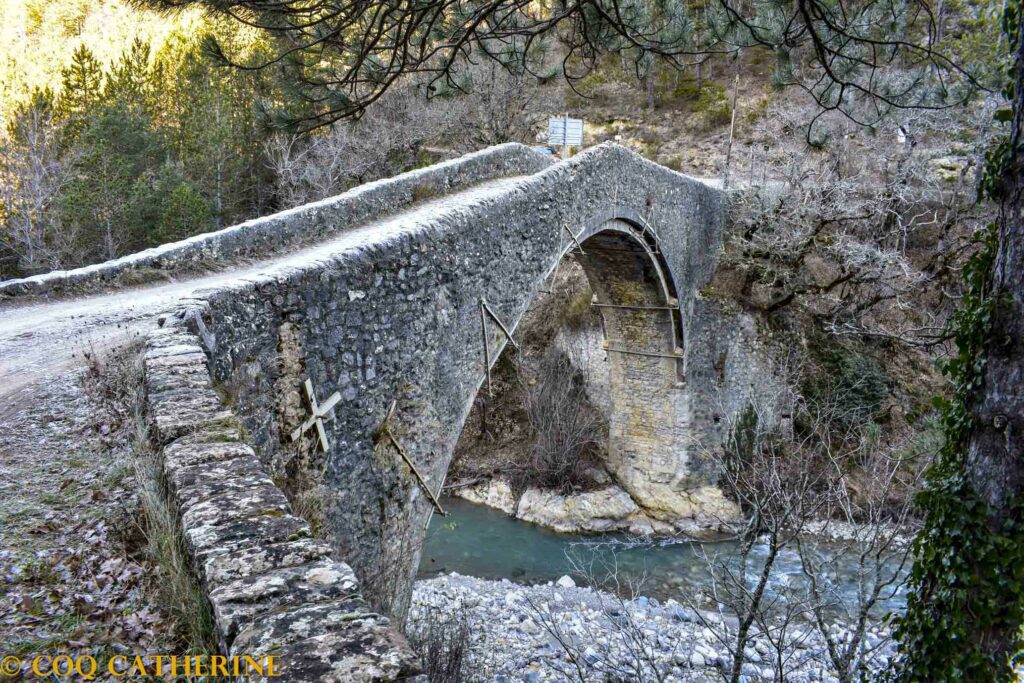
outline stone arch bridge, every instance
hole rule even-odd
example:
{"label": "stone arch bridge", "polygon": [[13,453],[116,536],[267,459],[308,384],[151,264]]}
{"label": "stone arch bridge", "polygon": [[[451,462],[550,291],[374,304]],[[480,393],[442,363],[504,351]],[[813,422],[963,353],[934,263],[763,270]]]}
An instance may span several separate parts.
{"label": "stone arch bridge", "polygon": [[[355,576],[373,607],[404,619],[425,526],[468,412],[511,333],[570,251],[583,267],[602,315],[611,379],[610,467],[630,494],[664,521],[698,517],[716,476],[703,453],[720,439],[719,423],[746,403],[759,367],[751,321],[708,294],[726,227],[724,194],[712,186],[651,163],[617,145],[602,145],[560,164],[521,145],[505,145],[358,188],[330,199],[89,268],[0,283],[0,328],[31,324],[54,325],[72,312],[104,310],[108,326],[122,308],[131,312],[124,327],[145,329],[149,415],[193,556],[213,606],[224,650],[249,652],[285,642],[292,680],[398,679],[416,668],[400,638],[359,599]],[[314,504],[322,524],[318,541],[291,511]],[[306,379],[327,418],[301,428],[310,415]],[[0,341],[18,352],[13,333]]]}

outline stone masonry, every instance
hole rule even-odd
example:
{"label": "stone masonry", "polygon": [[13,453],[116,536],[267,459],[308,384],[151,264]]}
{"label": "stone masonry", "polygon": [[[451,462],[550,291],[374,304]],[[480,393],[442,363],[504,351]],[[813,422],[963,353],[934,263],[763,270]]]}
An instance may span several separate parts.
{"label": "stone masonry", "polygon": [[374,612],[361,596],[355,574],[347,563],[331,560],[331,546],[313,537],[309,525],[293,514],[287,499],[266,474],[252,448],[242,441],[240,423],[212,389],[205,354],[197,338],[175,317],[169,324],[149,338],[144,360],[148,418],[162,458],[166,488],[178,511],[187,547],[211,605],[222,652],[233,655],[276,655],[282,677],[269,679],[294,682],[347,682],[403,680],[418,672],[417,658],[386,617]]}
{"label": "stone masonry", "polygon": [[[439,489],[466,416],[485,376],[480,299],[512,330],[562,258],[580,242],[585,255],[578,255],[603,308],[613,388],[611,466],[632,496],[666,521],[726,515],[731,509],[714,486],[716,471],[706,452],[718,442],[721,419],[744,405],[759,374],[752,324],[700,296],[715,269],[725,223],[723,196],[718,190],[647,161],[618,146],[604,145],[484,194],[469,205],[383,226],[381,238],[298,268],[203,295],[201,321],[211,340],[208,350],[213,376],[229,393],[264,462],[283,474],[286,491],[300,461],[323,494],[324,532],[338,556],[353,565],[375,607],[403,620],[431,502],[390,443],[376,438],[392,401],[398,406],[390,425],[433,492]],[[301,416],[295,394],[308,376],[324,399],[337,390],[342,398],[327,426],[330,452],[317,454],[311,436],[296,445],[287,438]],[[506,345],[498,324],[487,319],[487,342],[492,363]]]}
{"label": "stone masonry", "polygon": [[[392,405],[388,426],[433,493],[440,489],[463,423],[486,376],[485,357],[494,363],[508,345],[498,321],[512,331],[569,251],[581,262],[602,313],[610,375],[610,467],[632,498],[666,523],[727,514],[708,452],[720,442],[723,425],[759,391],[770,390],[771,376],[752,320],[733,306],[704,294],[717,266],[726,223],[724,194],[713,187],[652,163],[619,146],[606,143],[561,164],[520,145],[505,145],[360,188],[320,202],[90,268],[0,284],[0,295],[60,294],[133,278],[150,269],[187,272],[212,260],[256,257],[322,241],[313,254],[194,293],[151,339],[145,360],[150,418],[198,573],[210,598],[225,651],[256,653],[273,645],[291,654],[294,680],[392,680],[413,673],[412,654],[391,628],[404,622],[427,518],[434,511],[430,499],[391,441],[380,436]],[[324,425],[330,447],[323,453],[312,429],[295,442],[289,435],[309,415],[302,388],[308,378],[321,402],[336,391],[341,399]],[[314,499],[322,516],[321,541],[292,511]],[[481,313],[483,300],[498,320]]]}
{"label": "stone masonry", "polygon": [[205,269],[233,259],[260,258],[327,237],[341,229],[368,221],[428,197],[440,196],[492,179],[537,172],[551,163],[550,159],[521,145],[507,143],[398,176],[361,185],[340,195],[180,241],[159,246],[109,261],[66,271],[54,271],[29,277],[0,282],[0,298],[30,295],[50,296],[89,291],[116,284],[136,283],[145,276],[178,275],[188,270]]}

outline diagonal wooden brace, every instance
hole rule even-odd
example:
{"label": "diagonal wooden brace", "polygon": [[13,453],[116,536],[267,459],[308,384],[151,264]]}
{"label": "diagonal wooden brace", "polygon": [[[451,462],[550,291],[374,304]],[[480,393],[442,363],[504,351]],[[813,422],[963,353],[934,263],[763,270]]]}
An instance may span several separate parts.
{"label": "diagonal wooden brace", "polygon": [[511,334],[504,324],[490,308],[485,299],[481,296],[480,301],[480,309],[481,327],[483,340],[487,390],[489,396],[493,396],[491,376],[491,365],[488,332],[486,321],[487,316],[490,316],[501,329],[509,341],[517,351],[521,350],[517,342],[513,339]]}
{"label": "diagonal wooden brace", "polygon": [[491,318],[500,328],[508,340],[517,351],[521,350],[517,342],[513,338],[510,332],[504,324],[493,311],[483,297],[480,301],[482,307]]}
{"label": "diagonal wooden brace", "polygon": [[563,224],[563,227],[570,236],[572,240],[575,244],[581,255],[585,255],[585,252],[582,247],[576,235],[573,233],[568,224]]}
{"label": "diagonal wooden brace", "polygon": [[378,445],[385,439],[389,440],[409,467],[417,480],[418,484],[427,495],[437,512],[443,516],[449,515],[440,504],[437,498],[430,489],[426,481],[391,430],[391,420],[398,402],[392,401],[384,421],[376,434],[376,441]]}

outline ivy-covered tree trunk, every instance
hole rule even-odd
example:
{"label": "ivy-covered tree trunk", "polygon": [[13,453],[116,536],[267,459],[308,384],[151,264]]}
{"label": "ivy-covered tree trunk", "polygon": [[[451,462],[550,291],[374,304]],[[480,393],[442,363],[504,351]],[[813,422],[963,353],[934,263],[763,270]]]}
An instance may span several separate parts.
{"label": "ivy-covered tree trunk", "polygon": [[942,406],[946,443],[928,472],[928,484],[917,499],[926,514],[924,527],[915,542],[915,558],[905,614],[896,622],[900,649],[898,677],[906,683],[941,681],[1013,681],[1012,663],[1022,653],[1024,617],[1024,148],[1024,45],[1021,40],[1021,0],[1007,1],[1003,27],[1013,51],[1013,67],[1005,91],[1013,107],[1006,117],[1011,123],[1010,138],[990,151],[982,176],[982,194],[1001,203],[1000,218],[984,240],[984,246],[964,268],[964,296],[950,323],[957,350],[943,368],[953,384],[953,397]]}
{"label": "ivy-covered tree trunk", "polygon": [[[1003,529],[1018,546],[1009,552],[1020,553],[1020,545],[1024,543],[1024,445],[1024,151],[1021,144],[1024,131],[1024,43],[1018,30],[1014,69],[1014,94],[1011,138],[998,186],[1001,208],[997,229],[996,254],[991,268],[989,297],[992,301],[989,335],[982,352],[984,366],[975,400],[970,407],[971,419],[967,435],[966,473],[968,482],[987,506],[990,527],[993,533]],[[1013,655],[1021,624],[1005,623],[977,634],[977,646],[995,658]],[[1024,587],[1015,586],[1005,594],[1006,600],[1022,600]],[[1019,571],[1016,576],[1006,576],[1007,581],[1020,579]]]}

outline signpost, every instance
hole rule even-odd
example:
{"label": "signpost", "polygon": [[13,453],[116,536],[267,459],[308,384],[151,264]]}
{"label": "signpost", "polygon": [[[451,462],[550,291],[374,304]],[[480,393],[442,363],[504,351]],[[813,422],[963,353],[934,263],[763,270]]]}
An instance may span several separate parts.
{"label": "signpost", "polygon": [[564,117],[553,117],[549,119],[548,130],[548,143],[553,146],[558,145],[562,146],[562,159],[569,159],[569,147],[574,146],[582,146],[583,138],[583,120],[569,118],[567,113]]}

